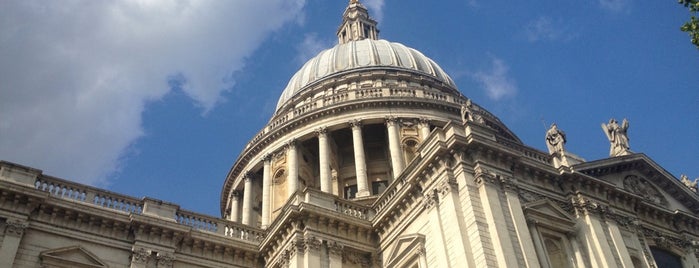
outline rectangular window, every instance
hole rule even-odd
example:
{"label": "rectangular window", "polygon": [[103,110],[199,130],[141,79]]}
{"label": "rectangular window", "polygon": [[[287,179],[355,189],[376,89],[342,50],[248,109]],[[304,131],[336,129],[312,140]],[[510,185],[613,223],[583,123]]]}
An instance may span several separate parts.
{"label": "rectangular window", "polygon": [[372,184],[372,194],[375,195],[381,194],[388,186],[388,181],[384,180],[380,180],[382,181],[373,181]]}
{"label": "rectangular window", "polygon": [[357,192],[357,188],[358,189],[356,184],[352,185],[349,185],[344,187],[344,193],[345,199],[351,199],[355,198]]}

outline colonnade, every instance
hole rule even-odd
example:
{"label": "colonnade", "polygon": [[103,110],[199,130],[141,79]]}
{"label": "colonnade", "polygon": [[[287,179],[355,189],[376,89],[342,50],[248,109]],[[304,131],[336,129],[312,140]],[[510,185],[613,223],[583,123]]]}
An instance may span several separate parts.
{"label": "colonnade", "polygon": [[[351,129],[357,188],[356,197],[360,198],[372,195],[367,173],[367,167],[362,130],[362,123],[359,119],[348,122]],[[252,190],[254,177],[252,172],[243,174],[244,187],[242,191],[234,190],[230,195],[231,200],[229,220],[249,225],[253,224],[252,209],[253,195]],[[333,195],[331,164],[331,146],[329,134],[326,127],[321,127],[314,131],[318,141],[318,155],[320,191]],[[385,123],[387,128],[389,149],[392,171],[394,180],[405,167],[400,135],[400,122],[395,118],[386,118]],[[272,157],[268,153],[263,159],[261,228],[267,228],[271,221]],[[294,139],[286,143],[287,169],[287,198],[293,196],[298,189],[299,169],[298,141]],[[420,134],[423,140],[430,132],[430,126],[428,120],[420,120],[419,127]],[[242,212],[239,206],[242,198]]]}

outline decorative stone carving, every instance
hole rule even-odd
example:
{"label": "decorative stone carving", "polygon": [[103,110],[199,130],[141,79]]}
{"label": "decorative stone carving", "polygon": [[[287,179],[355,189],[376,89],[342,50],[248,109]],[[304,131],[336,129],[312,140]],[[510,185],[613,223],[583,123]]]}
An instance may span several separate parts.
{"label": "decorative stone carving", "polygon": [[150,257],[152,252],[149,250],[144,249],[146,248],[139,248],[138,250],[134,251],[132,251],[131,260],[132,263],[146,264],[148,261]]}
{"label": "decorative stone carving", "polygon": [[354,128],[357,127],[361,127],[362,125],[361,120],[352,120],[348,122],[350,126]]}
{"label": "decorative stone carving", "polygon": [[319,250],[322,243],[322,241],[314,237],[308,237],[304,239],[304,245],[303,243],[304,251],[306,252],[310,250]]}
{"label": "decorative stone carving", "polygon": [[557,128],[557,124],[553,123],[546,133],[546,143],[548,150],[550,154],[562,154],[564,151],[564,145],[566,142],[566,137],[565,132]]}
{"label": "decorative stone carving", "polygon": [[174,258],[175,260],[174,255],[173,255],[169,253],[158,252],[156,256],[157,264],[158,267],[171,267],[173,266]]}
{"label": "decorative stone carving", "polygon": [[10,236],[14,236],[21,237],[28,226],[28,223],[24,221],[19,220],[7,219],[6,222],[7,228],[6,226],[5,234]]}
{"label": "decorative stone carving", "polygon": [[316,135],[322,135],[327,134],[327,127],[320,127],[316,129],[315,132]]}
{"label": "decorative stone carving", "polygon": [[624,178],[623,184],[625,189],[630,191],[642,197],[646,200],[658,204],[667,204],[667,201],[657,189],[648,181],[644,178],[633,175],[629,175]]}
{"label": "decorative stone carving", "polygon": [[461,115],[462,123],[466,124],[465,123],[473,121],[473,114],[471,109],[472,107],[472,103],[470,99],[468,99],[465,104],[462,104],[461,107],[460,113]]}
{"label": "decorative stone carving", "polygon": [[627,132],[629,125],[628,120],[624,117],[621,127],[616,120],[617,119],[611,118],[607,124],[602,123],[602,127],[610,143],[610,157],[621,156],[631,154]]}
{"label": "decorative stone carving", "polygon": [[424,194],[422,202],[425,209],[428,210],[435,206],[435,205],[439,203],[439,195],[437,190],[434,190],[425,194]]}
{"label": "decorative stone carving", "polygon": [[683,174],[680,177],[680,181],[691,190],[696,193],[698,189],[699,177],[697,178],[693,181],[690,180],[687,175]]}
{"label": "decorative stone carving", "polygon": [[335,242],[329,242],[327,246],[328,246],[328,252],[332,255],[338,256],[342,256],[344,247],[342,244]]}

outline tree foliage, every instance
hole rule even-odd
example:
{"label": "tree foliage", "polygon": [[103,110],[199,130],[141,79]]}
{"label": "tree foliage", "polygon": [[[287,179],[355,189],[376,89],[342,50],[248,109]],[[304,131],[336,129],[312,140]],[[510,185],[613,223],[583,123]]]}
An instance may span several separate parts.
{"label": "tree foliage", "polygon": [[680,4],[688,8],[691,14],[690,20],[681,26],[681,30],[688,33],[690,35],[691,41],[699,50],[699,21],[695,15],[699,10],[699,0],[678,0],[679,4]]}

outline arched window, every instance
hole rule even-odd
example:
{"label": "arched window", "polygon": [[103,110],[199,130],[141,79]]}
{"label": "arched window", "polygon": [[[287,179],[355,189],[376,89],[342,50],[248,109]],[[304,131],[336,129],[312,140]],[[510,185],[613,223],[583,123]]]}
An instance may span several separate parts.
{"label": "arched window", "polygon": [[544,244],[548,258],[550,263],[550,267],[570,267],[565,250],[562,245],[560,239],[555,238],[551,237],[544,237]]}

